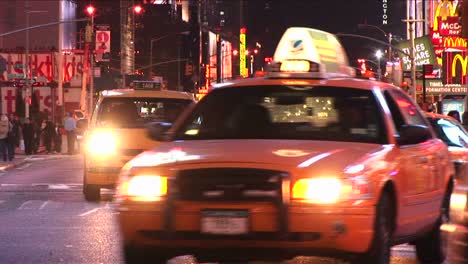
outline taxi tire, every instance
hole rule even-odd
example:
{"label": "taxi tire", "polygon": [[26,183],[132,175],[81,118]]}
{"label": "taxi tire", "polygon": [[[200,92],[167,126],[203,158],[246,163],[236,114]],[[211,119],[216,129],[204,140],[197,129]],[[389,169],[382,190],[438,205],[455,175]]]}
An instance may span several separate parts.
{"label": "taxi tire", "polygon": [[449,215],[450,193],[445,195],[445,196],[441,210],[441,214],[439,218],[434,226],[429,233],[425,235],[416,241],[415,240],[415,245],[417,258],[420,263],[443,263],[446,257],[447,253],[446,251],[447,247],[447,238],[444,238],[442,233],[440,230],[440,226],[445,223],[449,222]]}
{"label": "taxi tire", "polygon": [[131,264],[136,263],[143,263],[162,264],[166,263],[169,258],[170,257],[163,255],[165,254],[159,254],[159,251],[152,249],[147,248],[143,248],[131,245],[125,245],[123,248],[124,257],[125,263]]}
{"label": "taxi tire", "polygon": [[394,215],[393,212],[393,203],[391,197],[388,192],[383,192],[379,200],[376,210],[376,219],[374,225],[374,235],[371,246],[367,252],[363,254],[352,260],[352,264],[390,264],[390,259],[391,249],[392,223]]}
{"label": "taxi tire", "polygon": [[83,192],[86,200],[89,201],[99,201],[100,199],[100,187],[101,186],[84,184],[83,187]]}

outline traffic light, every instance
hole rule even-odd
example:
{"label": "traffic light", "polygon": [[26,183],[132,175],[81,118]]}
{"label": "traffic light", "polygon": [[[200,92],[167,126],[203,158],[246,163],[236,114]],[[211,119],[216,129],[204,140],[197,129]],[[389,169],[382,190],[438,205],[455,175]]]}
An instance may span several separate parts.
{"label": "traffic light", "polygon": [[141,5],[137,5],[133,7],[133,11],[137,14],[141,14],[143,11],[143,7],[142,9]]}
{"label": "traffic light", "polygon": [[95,10],[94,6],[90,5],[86,7],[86,12],[89,16],[93,16],[95,14]]}
{"label": "traffic light", "polygon": [[460,37],[464,38],[468,38],[468,1],[466,0],[459,3],[458,11],[460,31]]}

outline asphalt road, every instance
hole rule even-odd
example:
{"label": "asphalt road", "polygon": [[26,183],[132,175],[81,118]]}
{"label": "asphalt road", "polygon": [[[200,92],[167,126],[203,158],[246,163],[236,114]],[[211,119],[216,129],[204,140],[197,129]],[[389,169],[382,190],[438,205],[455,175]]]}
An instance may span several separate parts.
{"label": "asphalt road", "polygon": [[[112,192],[106,192],[103,196],[103,201],[96,203],[85,202],[81,192],[82,184],[82,160],[80,156],[44,155],[38,155],[25,164],[0,174],[0,263],[120,263],[124,263],[121,250],[121,242],[116,222],[115,213],[112,209]],[[393,248],[392,264],[413,264],[418,263],[414,258],[414,249],[410,246],[404,245]],[[334,260],[319,258],[300,257],[287,262],[300,264],[331,263],[342,263]],[[170,261],[174,263],[188,263],[191,259],[187,257],[181,257]]]}

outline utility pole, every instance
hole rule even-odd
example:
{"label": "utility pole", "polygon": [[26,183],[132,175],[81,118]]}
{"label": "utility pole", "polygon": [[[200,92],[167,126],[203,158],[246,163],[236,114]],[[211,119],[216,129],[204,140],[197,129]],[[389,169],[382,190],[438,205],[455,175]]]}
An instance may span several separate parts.
{"label": "utility pole", "polygon": [[[58,105],[60,108],[60,121],[64,116],[64,106],[63,85],[63,53],[62,49],[63,35],[63,28],[62,23],[59,24],[58,49],[58,84],[56,90],[57,88],[58,101]],[[59,19],[62,19],[63,10],[61,2],[59,2]],[[55,109],[56,101],[54,97],[52,101],[53,106]],[[53,116],[54,120],[54,122],[57,121],[55,116]],[[54,114],[56,114],[56,111],[54,111]],[[55,97],[55,93],[54,96]]]}
{"label": "utility pole", "polygon": [[29,85],[30,87],[29,80],[29,29],[29,1],[27,0],[25,1],[26,17],[26,29],[27,27],[26,34],[26,49],[25,51],[26,55],[24,68],[24,72],[26,81],[25,86],[25,96],[26,100],[25,105],[25,117],[28,118],[30,117],[29,108],[29,97],[30,99],[29,90]]}
{"label": "utility pole", "polygon": [[416,102],[417,97],[416,96],[416,72],[415,51],[415,33],[414,24],[417,22],[424,22],[424,20],[420,19],[413,19],[413,17],[409,17],[408,19],[402,20],[402,21],[407,23],[408,31],[410,39],[411,49],[410,48],[411,69],[411,80],[412,84],[410,88],[410,94],[413,100]]}

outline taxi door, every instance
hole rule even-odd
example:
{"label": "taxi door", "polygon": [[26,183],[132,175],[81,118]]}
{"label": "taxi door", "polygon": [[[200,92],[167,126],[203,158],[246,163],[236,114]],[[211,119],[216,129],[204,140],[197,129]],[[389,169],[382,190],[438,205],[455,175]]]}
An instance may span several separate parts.
{"label": "taxi door", "polygon": [[[400,230],[403,234],[414,232],[415,228],[421,225],[421,221],[431,220],[426,216],[439,212],[439,206],[436,202],[434,191],[439,190],[443,187],[443,178],[439,173],[437,158],[443,146],[440,143],[436,138],[432,137],[415,144],[398,145],[399,159],[398,175],[396,179],[398,187],[400,188],[400,202],[399,221],[402,225]],[[390,109],[397,133],[403,124],[414,125],[429,126],[413,101],[405,94],[399,90],[393,89],[384,92],[385,99]]]}

